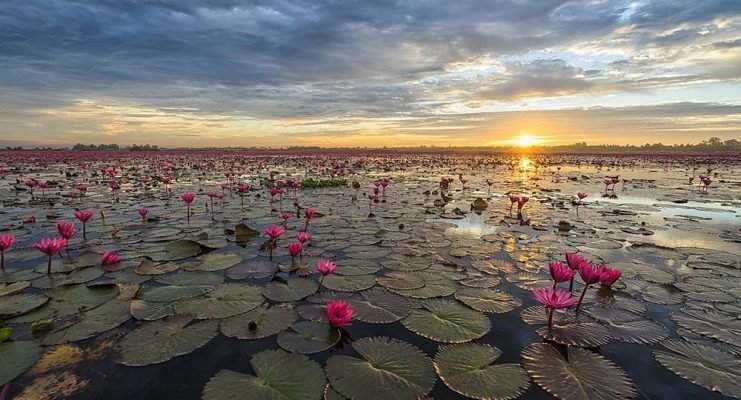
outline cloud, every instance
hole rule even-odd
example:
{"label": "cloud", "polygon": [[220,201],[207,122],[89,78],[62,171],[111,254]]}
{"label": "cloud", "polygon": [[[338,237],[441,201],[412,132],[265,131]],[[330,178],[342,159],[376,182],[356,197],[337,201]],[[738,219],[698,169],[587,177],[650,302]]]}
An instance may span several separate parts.
{"label": "cloud", "polygon": [[[445,110],[496,105],[511,109],[524,102],[532,104],[545,99],[642,93],[647,96],[674,88],[706,82],[720,82],[730,87],[739,85],[741,56],[741,3],[731,0],[682,1],[668,0],[567,1],[563,0],[376,1],[284,0],[264,2],[233,0],[82,1],[68,0],[41,1],[7,0],[0,11],[0,135],[27,131],[34,118],[46,131],[32,131],[41,138],[47,131],[73,139],[94,138],[94,130],[103,126],[104,132],[118,132],[123,124],[128,135],[156,134],[169,140],[205,129],[213,136],[232,138],[255,134],[250,128],[263,122],[281,136],[280,128],[298,121],[319,121],[327,132],[346,130],[346,121],[379,129],[409,129],[404,135],[423,137],[422,127]],[[113,106],[121,115],[79,113],[67,114],[59,110],[80,110],[80,101]],[[656,104],[697,98],[667,99],[657,95]],[[600,106],[596,97],[591,106]]]}

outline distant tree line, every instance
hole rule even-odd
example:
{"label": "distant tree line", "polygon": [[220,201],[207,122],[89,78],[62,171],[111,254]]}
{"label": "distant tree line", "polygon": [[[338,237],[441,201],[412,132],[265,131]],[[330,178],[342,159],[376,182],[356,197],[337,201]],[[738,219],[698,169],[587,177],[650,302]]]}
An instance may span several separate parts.
{"label": "distant tree line", "polygon": [[130,146],[121,147],[117,144],[88,144],[76,143],[72,148],[72,150],[81,151],[115,151],[119,150],[138,151],[156,151],[160,150],[159,146],[146,144],[142,145],[134,144]]}

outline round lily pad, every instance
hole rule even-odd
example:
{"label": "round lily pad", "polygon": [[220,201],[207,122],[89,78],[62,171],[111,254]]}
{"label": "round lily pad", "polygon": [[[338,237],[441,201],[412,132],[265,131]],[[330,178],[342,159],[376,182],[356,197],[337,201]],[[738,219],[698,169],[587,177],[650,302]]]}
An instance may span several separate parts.
{"label": "round lily pad", "polygon": [[264,304],[250,311],[229,318],[222,321],[220,325],[220,330],[225,336],[234,337],[241,339],[258,339],[266,337],[282,332],[293,324],[298,318],[293,306],[288,304],[279,304],[269,308]]}
{"label": "round lily pad", "polygon": [[113,299],[98,307],[83,313],[78,321],[66,328],[48,335],[41,342],[46,345],[82,340],[113,329],[126,322],[131,318],[129,301]]}
{"label": "round lily pad", "polygon": [[400,272],[391,272],[376,278],[376,282],[380,285],[388,288],[406,290],[417,289],[425,286],[426,282],[420,275]]}
{"label": "round lily pad", "polygon": [[189,263],[184,265],[184,269],[187,271],[217,271],[229,268],[243,261],[243,257],[235,253],[211,253],[198,257],[199,263]]}
{"label": "round lily pad", "polygon": [[154,302],[171,302],[182,299],[195,297],[207,293],[216,289],[216,286],[208,285],[189,285],[185,286],[167,286],[149,287],[139,292],[137,297],[142,300]]}
{"label": "round lily pad", "polygon": [[83,283],[92,281],[103,275],[104,271],[98,267],[90,267],[73,270],[71,273],[54,273],[50,275],[45,275],[32,281],[32,285],[37,288],[44,289],[48,289],[61,286]]}
{"label": "round lily pad", "polygon": [[374,286],[376,282],[374,275],[339,275],[333,274],[325,277],[322,285],[332,290],[347,292],[356,292],[368,289]]}
{"label": "round lily pad", "polygon": [[12,322],[23,323],[46,319],[54,319],[89,310],[94,308],[114,298],[119,292],[116,286],[91,287],[81,284],[79,285],[73,285],[57,287],[46,292],[50,300],[41,307],[12,319]]}
{"label": "round lily pad", "polygon": [[318,284],[314,281],[302,278],[288,280],[288,283],[270,282],[263,288],[263,295],[271,300],[281,302],[288,302],[300,300],[316,292],[318,288]]}
{"label": "round lily pad", "polygon": [[203,400],[231,400],[243,398],[250,399],[315,400],[322,397],[326,381],[324,373],[320,365],[301,354],[289,353],[282,350],[265,350],[252,356],[250,363],[255,375],[249,375],[227,370],[220,371],[209,380],[203,391]]}
{"label": "round lily pad", "polygon": [[483,314],[467,307],[455,301],[440,299],[424,300],[421,304],[424,310],[413,310],[407,317],[402,320],[402,324],[408,329],[424,337],[434,340],[447,343],[461,343],[482,337],[490,330],[491,326],[489,319]]}
{"label": "round lily pad", "polygon": [[476,288],[465,288],[455,292],[455,298],[463,303],[476,310],[484,312],[497,313],[505,313],[513,310],[513,309],[521,306],[522,302],[518,299],[504,292],[492,289]]}
{"label": "round lily pad", "polygon": [[182,355],[187,354],[203,346],[218,334],[217,323],[210,321],[204,321],[191,324],[192,319],[187,317],[177,317],[147,323],[127,335],[121,342],[121,354],[120,363],[130,366],[142,366],[161,363]]}
{"label": "round lily pad", "polygon": [[7,317],[24,314],[45,304],[49,299],[47,296],[35,294],[18,294],[12,296],[0,297],[0,316]]}
{"label": "round lily pad", "polygon": [[350,299],[349,302],[354,312],[354,318],[365,322],[374,323],[391,323],[399,320],[405,317],[411,310],[411,305],[407,298],[389,292],[380,288],[375,288],[361,293],[361,299]]}
{"label": "round lily pad", "polygon": [[157,263],[144,259],[139,265],[134,268],[135,273],[148,276],[159,275],[165,274],[179,269],[179,266],[173,262],[161,263]]}
{"label": "round lily pad", "polygon": [[558,350],[549,344],[535,343],[525,348],[522,352],[525,368],[537,384],[556,397],[566,400],[600,400],[631,399],[636,397],[637,393],[630,379],[624,371],[606,358],[588,350],[577,347],[568,347],[565,359]]}
{"label": "round lily pad", "polygon": [[181,273],[171,274],[156,278],[156,282],[166,285],[176,286],[207,285],[218,285],[224,282],[224,278],[216,273],[201,271],[186,271]]}
{"label": "round lily pad", "polygon": [[130,306],[130,310],[133,317],[139,320],[152,321],[170,316],[175,315],[174,303],[170,302],[150,302],[142,300],[132,300]]}
{"label": "round lily pad", "polygon": [[314,321],[301,321],[293,324],[290,331],[285,331],[278,335],[277,340],[278,344],[283,348],[290,351],[298,353],[307,354],[317,353],[332,347],[339,341],[341,335],[337,329],[331,328],[328,324]]}
{"label": "round lily pad", "polygon": [[529,376],[519,364],[507,364],[493,365],[494,361],[501,355],[501,351],[493,346],[470,343],[442,347],[435,357],[434,364],[438,374],[444,383],[454,391],[468,397],[479,399],[503,400],[516,398],[523,393],[529,386]]}
{"label": "round lily pad", "polygon": [[42,348],[34,342],[28,341],[8,342],[0,343],[0,371],[0,386],[4,385],[20,375],[34,364],[41,356],[42,352]]}
{"label": "round lily pad", "polygon": [[385,337],[373,337],[356,340],[352,345],[361,358],[357,358],[344,355],[335,355],[328,360],[326,368],[328,378],[332,387],[343,396],[358,400],[375,400],[379,399],[390,400],[418,399],[431,391],[435,381],[435,374],[431,361],[416,347],[408,343]]}
{"label": "round lily pad", "polygon": [[659,363],[680,376],[711,391],[716,391],[730,397],[741,398],[741,360],[736,356],[713,347],[696,343],[674,340],[662,342],[663,347],[671,351],[654,350],[654,355]]}
{"label": "round lily pad", "polygon": [[199,319],[218,318],[224,318],[252,310],[264,301],[260,287],[244,283],[227,283],[219,286],[214,290],[207,293],[202,297],[181,299],[175,303],[175,310],[177,314],[187,314]]}
{"label": "round lily pad", "polygon": [[450,279],[430,274],[426,274],[420,273],[420,275],[425,281],[425,286],[415,289],[405,290],[386,288],[395,293],[406,297],[424,299],[436,297],[444,297],[453,294],[456,290],[456,284]]}

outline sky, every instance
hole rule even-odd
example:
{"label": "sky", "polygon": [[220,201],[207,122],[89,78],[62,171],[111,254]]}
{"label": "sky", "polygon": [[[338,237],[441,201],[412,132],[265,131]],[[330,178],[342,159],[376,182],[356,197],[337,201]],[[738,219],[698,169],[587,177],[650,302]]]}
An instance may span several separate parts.
{"label": "sky", "polygon": [[68,146],[75,143],[155,144],[168,147],[241,146],[439,146],[500,145],[526,134],[543,144],[591,144],[696,143],[713,136],[741,140],[741,0],[651,0],[575,1],[547,0],[384,0],[362,1],[340,0],[269,1],[215,0],[4,0],[0,9],[0,145]]}

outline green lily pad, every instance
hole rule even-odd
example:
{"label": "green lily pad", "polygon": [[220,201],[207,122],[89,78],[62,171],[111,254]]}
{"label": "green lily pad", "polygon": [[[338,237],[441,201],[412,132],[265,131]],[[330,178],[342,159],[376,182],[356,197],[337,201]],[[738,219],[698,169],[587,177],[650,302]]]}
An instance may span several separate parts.
{"label": "green lily pad", "polygon": [[479,399],[505,400],[515,398],[522,394],[529,386],[529,377],[525,370],[518,364],[507,364],[493,365],[494,361],[501,355],[501,351],[493,346],[470,343],[442,347],[436,356],[434,361],[435,369],[445,385],[454,391],[468,397]]}
{"label": "green lily pad", "polygon": [[224,278],[217,274],[209,272],[199,271],[186,272],[171,274],[156,278],[157,282],[165,285],[180,286],[190,286],[194,285],[198,286],[207,285],[212,285],[214,286],[219,285],[224,282]]}
{"label": "green lily pad", "polygon": [[113,329],[119,326],[127,321],[131,318],[129,301],[125,301],[114,299],[100,306],[86,312],[82,314],[79,321],[74,324],[56,332],[54,332],[43,338],[42,343],[46,345],[82,340]]}
{"label": "green lily pad", "polygon": [[131,315],[138,320],[152,321],[175,315],[174,303],[152,302],[141,300],[132,300],[130,306]]}
{"label": "green lily pad", "polygon": [[328,324],[312,321],[300,321],[291,325],[291,331],[284,331],[278,335],[277,339],[278,345],[289,351],[305,354],[317,353],[333,347],[339,340],[341,335],[337,329],[331,328]]}
{"label": "green lily pad", "polygon": [[295,310],[293,306],[288,304],[279,304],[269,308],[264,304],[250,311],[228,318],[221,322],[220,327],[221,332],[226,336],[249,340],[259,339],[280,333],[291,326],[298,318]]}
{"label": "green lily pad", "polygon": [[206,344],[218,334],[217,323],[210,321],[206,321],[190,324],[192,319],[185,317],[177,317],[147,323],[127,335],[121,342],[121,356],[119,363],[130,366],[143,366],[161,363],[182,355],[190,353]]}
{"label": "green lily pad", "polygon": [[520,300],[504,292],[492,289],[476,288],[465,288],[455,292],[455,298],[463,303],[476,310],[484,312],[497,313],[505,313],[523,305]]}
{"label": "green lily pad", "polygon": [[395,293],[406,297],[424,299],[438,297],[445,297],[451,295],[455,292],[457,287],[455,282],[450,279],[431,274],[420,273],[420,275],[425,281],[425,285],[421,288],[406,290],[387,288],[389,290]]}
{"label": "green lily pad", "polygon": [[44,305],[49,299],[47,296],[35,294],[18,294],[12,296],[0,297],[0,316],[7,317],[19,315],[27,313]]}
{"label": "green lily pad", "polygon": [[720,312],[708,310],[701,310],[686,308],[671,314],[671,319],[678,323],[682,327],[698,334],[716,339],[726,343],[731,344],[737,347],[741,347],[741,329],[739,323],[739,319]]}
{"label": "green lily pad", "polygon": [[0,386],[4,385],[19,376],[39,360],[42,354],[42,348],[35,343],[30,341],[6,342],[0,344],[0,372]]}
{"label": "green lily pad", "polygon": [[318,288],[318,284],[312,280],[301,278],[288,280],[287,284],[276,282],[270,282],[265,285],[263,292],[264,296],[271,300],[281,302],[288,302],[300,300],[316,292]]}
{"label": "green lily pad", "polygon": [[352,343],[354,350],[363,358],[357,358],[344,355],[335,355],[328,360],[326,368],[328,379],[333,388],[343,396],[358,400],[375,400],[379,399],[390,400],[418,399],[431,391],[435,381],[435,373],[431,362],[420,349],[408,343],[385,337],[375,337],[371,338],[362,338]]}
{"label": "green lily pad", "polygon": [[227,370],[220,371],[209,380],[203,391],[203,400],[231,400],[243,398],[248,399],[303,400],[315,400],[321,398],[324,391],[326,380],[324,373],[320,365],[301,354],[289,353],[282,350],[266,350],[251,356],[250,365],[256,375],[249,375]]}
{"label": "green lily pad", "polygon": [[119,291],[116,286],[91,287],[84,285],[70,285],[57,287],[46,292],[50,299],[46,304],[28,313],[14,318],[11,322],[18,323],[24,323],[63,317],[92,309],[114,298],[118,295]]}
{"label": "green lily pad", "polygon": [[224,318],[252,310],[264,301],[260,287],[244,283],[227,283],[219,286],[214,290],[207,293],[203,297],[182,299],[175,303],[175,309],[177,314],[187,314],[199,319],[217,318]]}
{"label": "green lily pad", "polygon": [[420,275],[400,272],[389,272],[383,276],[375,278],[378,284],[387,288],[405,290],[417,289],[425,286],[426,282]]}
{"label": "green lily pad", "polygon": [[566,400],[602,400],[631,399],[636,397],[637,393],[630,379],[623,370],[607,359],[600,355],[578,347],[568,347],[565,359],[558,350],[549,344],[534,343],[524,349],[522,355],[526,369],[538,385],[556,397]]}
{"label": "green lily pad", "polygon": [[484,314],[473,310],[455,301],[440,299],[424,300],[421,304],[424,310],[414,310],[401,322],[405,327],[421,336],[434,340],[446,343],[461,343],[482,337],[490,330],[491,326],[489,319]]}
{"label": "green lily pad", "polygon": [[154,302],[171,302],[182,299],[195,297],[207,293],[216,289],[216,286],[208,285],[189,285],[185,286],[167,286],[149,287],[139,292],[138,299]]}
{"label": "green lily pad", "polygon": [[243,257],[235,253],[210,253],[197,258],[202,262],[198,263],[189,263],[184,265],[184,269],[187,271],[217,271],[229,268],[243,261]]}
{"label": "green lily pad", "polygon": [[152,276],[156,275],[160,275],[175,271],[180,267],[173,262],[161,263],[155,263],[151,261],[144,259],[139,265],[134,268],[134,272],[140,275]]}
{"label": "green lily pad", "polygon": [[399,320],[408,315],[411,310],[411,305],[407,298],[389,292],[380,288],[375,288],[361,293],[361,299],[349,299],[349,303],[354,311],[354,318],[369,323],[391,323]]}
{"label": "green lily pad", "polygon": [[48,289],[61,286],[70,285],[88,282],[94,280],[103,275],[104,271],[98,267],[90,267],[86,268],[77,269],[69,273],[54,273],[50,275],[45,275],[32,281],[32,285],[37,288],[44,289]]}
{"label": "green lily pad", "polygon": [[20,281],[14,283],[8,284],[0,283],[0,296],[4,296],[18,292],[30,286],[30,282],[26,281]]}
{"label": "green lily pad", "polygon": [[325,277],[322,285],[329,289],[346,292],[356,292],[368,289],[374,286],[376,282],[374,275],[339,275],[333,274]]}
{"label": "green lily pad", "polygon": [[166,244],[164,252],[149,254],[150,258],[155,261],[174,261],[188,258],[199,255],[202,250],[200,244],[191,240],[177,240]]}
{"label": "green lily pad", "polygon": [[683,378],[712,391],[716,391],[730,397],[741,398],[741,362],[738,357],[713,347],[696,343],[672,340],[661,343],[666,348],[672,352],[654,350],[654,355],[660,364]]}

